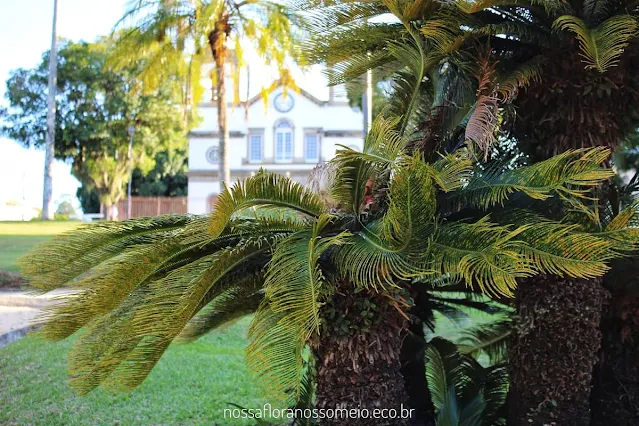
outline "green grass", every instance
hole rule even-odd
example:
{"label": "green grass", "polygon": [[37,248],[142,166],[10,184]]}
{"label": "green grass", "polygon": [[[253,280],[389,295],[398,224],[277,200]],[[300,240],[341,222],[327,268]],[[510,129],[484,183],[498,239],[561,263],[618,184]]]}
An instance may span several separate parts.
{"label": "green grass", "polygon": [[0,222],[0,270],[10,272],[19,272],[15,263],[18,258],[37,245],[47,241],[55,235],[72,229],[80,225],[82,222],[62,221],[34,221],[30,222]]}
{"label": "green grass", "polygon": [[132,425],[136,424],[151,425],[251,425],[245,420],[224,419],[224,408],[233,408],[226,403],[232,402],[248,408],[260,408],[266,401],[260,399],[250,380],[245,364],[243,352],[246,342],[247,318],[230,327],[213,333],[193,343],[184,345],[172,345],[144,383],[132,392],[114,393],[99,389],[84,396],[76,396],[67,383],[66,356],[75,338],[56,343],[46,342],[34,337],[26,337],[0,349],[0,425]]}

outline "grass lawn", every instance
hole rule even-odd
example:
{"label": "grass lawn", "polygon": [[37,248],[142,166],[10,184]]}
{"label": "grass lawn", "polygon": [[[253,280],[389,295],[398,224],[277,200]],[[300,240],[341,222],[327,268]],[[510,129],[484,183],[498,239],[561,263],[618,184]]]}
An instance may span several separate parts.
{"label": "grass lawn", "polygon": [[46,241],[55,235],[72,229],[80,225],[82,222],[64,221],[34,221],[30,222],[0,222],[0,270],[10,272],[19,272],[15,262],[20,256],[35,246]]}
{"label": "grass lawn", "polygon": [[193,343],[184,345],[172,345],[144,383],[132,392],[114,393],[99,389],[84,396],[76,396],[67,383],[66,356],[72,345],[74,338],[55,343],[43,341],[33,337],[24,338],[0,349],[0,425],[151,425],[249,425],[254,423],[243,420],[224,419],[224,408],[233,408],[226,403],[231,402],[250,408],[261,407],[264,403],[252,385],[245,364],[243,352],[246,341],[245,334],[249,319],[245,319],[230,327],[213,333]]}

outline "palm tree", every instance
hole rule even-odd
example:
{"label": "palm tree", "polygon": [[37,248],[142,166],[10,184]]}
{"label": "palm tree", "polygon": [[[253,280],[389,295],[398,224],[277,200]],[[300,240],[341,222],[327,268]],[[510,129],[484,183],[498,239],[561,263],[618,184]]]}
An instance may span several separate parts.
{"label": "palm tree", "polygon": [[[470,141],[488,157],[500,127],[510,143],[515,143],[530,164],[569,149],[597,146],[616,147],[639,123],[639,81],[635,72],[639,52],[638,27],[639,3],[628,0],[570,0],[400,1],[396,0],[328,2],[311,0],[298,2],[319,24],[307,50],[312,61],[327,61],[342,73],[334,79],[335,83],[360,77],[368,68],[378,68],[394,74],[395,99],[402,105],[416,104],[412,115],[406,115],[402,126],[412,132],[415,148],[427,155]],[[616,338],[617,352],[599,354],[601,335],[598,325],[607,291],[599,280],[559,280],[553,276],[520,281],[517,299],[520,321],[511,349],[511,424],[520,425],[532,423],[590,424],[591,372],[595,362],[612,357],[623,363],[632,356],[633,346]],[[636,329],[634,318],[638,303],[628,303],[624,296],[610,304],[611,309],[623,308],[612,316],[629,319],[605,323],[604,339],[621,336],[620,329]],[[605,416],[632,423],[636,415],[628,397],[596,403],[619,408],[619,412]],[[639,395],[637,375],[627,380],[630,395]],[[604,230],[604,217],[583,225]],[[398,18],[394,21],[372,19],[390,12]],[[614,194],[603,186],[602,205]],[[616,385],[599,395],[616,395]],[[566,338],[564,329],[578,330]],[[539,312],[553,312],[552,318],[542,316]],[[595,382],[595,388],[607,385]]]}
{"label": "palm tree", "polygon": [[[339,151],[331,166],[330,202],[289,179],[264,171],[221,192],[211,217],[173,216],[91,225],[59,237],[22,259],[20,268],[33,285],[44,292],[67,285],[85,291],[47,310],[40,333],[51,339],[62,339],[85,327],[70,357],[71,385],[82,394],[102,385],[131,389],[141,383],[174,339],[189,341],[253,311],[246,360],[258,384],[268,395],[291,405],[308,393],[305,359],[308,348],[314,356],[317,406],[351,408],[398,407],[408,399],[401,372],[400,347],[409,325],[412,279],[434,283],[461,281],[488,294],[511,296],[518,279],[546,272],[584,279],[602,275],[607,269],[605,262],[617,256],[611,235],[588,234],[570,224],[544,219],[519,210],[502,223],[486,215],[477,220],[444,219],[437,212],[438,201],[484,209],[507,203],[515,196],[546,201],[558,197],[579,206],[599,183],[613,174],[599,165],[609,155],[605,149],[572,151],[526,168],[521,168],[490,178],[474,172],[466,147],[430,163],[407,148],[408,141],[393,129],[399,121],[378,120],[366,139],[363,152],[346,149]],[[366,425],[369,419],[327,419],[325,424]],[[391,419],[388,424],[407,424],[408,420]],[[373,200],[364,195],[373,188]]]}
{"label": "palm tree", "polygon": [[125,64],[143,57],[148,63],[140,76],[146,86],[152,87],[163,79],[173,79],[178,76],[180,81],[179,85],[185,93],[184,105],[197,103],[202,62],[207,58],[206,49],[211,54],[215,65],[215,75],[213,79],[215,86],[214,99],[217,104],[217,119],[219,135],[219,182],[231,182],[227,153],[229,138],[225,66],[229,57],[229,43],[234,42],[234,76],[237,80],[243,60],[243,46],[247,43],[254,45],[256,53],[263,58],[266,64],[276,65],[282,75],[283,84],[291,84],[287,71],[287,60],[298,58],[295,50],[296,26],[301,28],[303,22],[292,14],[280,3],[268,0],[251,1],[211,0],[196,1],[188,0],[136,0],[121,20],[121,24],[133,23],[133,27],[121,31],[116,34],[119,38],[112,60],[116,64]]}

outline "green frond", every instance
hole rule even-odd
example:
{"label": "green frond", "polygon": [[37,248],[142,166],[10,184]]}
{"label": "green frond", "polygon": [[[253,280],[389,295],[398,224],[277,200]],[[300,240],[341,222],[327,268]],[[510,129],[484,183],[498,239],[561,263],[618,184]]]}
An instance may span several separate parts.
{"label": "green frond", "polygon": [[587,17],[589,21],[594,22],[598,21],[600,17],[604,17],[614,6],[612,1],[602,0],[583,0],[583,14]]}
{"label": "green frond", "polygon": [[639,226],[637,226],[637,221],[639,217],[638,204],[634,203],[622,211],[608,223],[604,230],[595,234],[598,237],[608,241],[611,245],[618,253],[622,254],[636,253],[639,248]]}
{"label": "green frond", "polygon": [[545,200],[555,195],[577,198],[584,198],[590,190],[614,175],[613,171],[600,166],[609,155],[609,149],[599,147],[590,149],[571,150],[553,157],[547,160],[529,166],[503,172],[503,168],[499,164],[484,171],[475,173],[468,183],[463,189],[452,194],[451,197],[462,201],[466,207],[486,209],[496,205],[503,205],[514,193],[522,193],[536,200]]}
{"label": "green frond", "polygon": [[477,325],[464,329],[458,342],[461,353],[472,356],[476,358],[483,354],[488,356],[492,364],[504,361],[507,356],[507,347],[508,339],[511,334],[514,325],[512,319],[508,317],[504,317],[499,320]]}
{"label": "green frond", "polygon": [[326,211],[326,207],[318,196],[300,184],[280,175],[260,170],[255,176],[245,179],[243,182],[239,181],[230,188],[226,188],[218,195],[210,220],[209,231],[214,237],[220,235],[228,225],[232,217],[252,207],[273,208],[285,209],[297,213],[316,218]]}
{"label": "green frond", "polygon": [[457,352],[454,344],[443,339],[435,338],[426,346],[426,374],[428,386],[430,391],[433,404],[436,410],[439,410],[446,405],[446,399],[450,389],[455,385],[451,376],[454,372],[458,371],[459,363],[457,357],[453,355]]}
{"label": "green frond", "polygon": [[287,314],[285,318],[298,327],[302,340],[308,340],[312,334],[318,333],[320,324],[319,311],[327,291],[327,284],[320,266],[320,257],[329,249],[335,246],[343,244],[349,234],[345,232],[331,237],[321,236],[322,232],[330,225],[333,218],[329,215],[322,215],[313,225],[311,229],[300,231],[279,242],[269,263],[265,282],[266,300],[271,306],[272,310],[277,313],[283,312]]}
{"label": "green frond", "polygon": [[43,291],[48,291],[67,285],[74,279],[101,263],[119,254],[125,249],[132,245],[151,243],[165,239],[196,218],[191,216],[176,216],[149,218],[141,218],[118,222],[107,222],[83,226],[56,237],[34,249],[18,261],[22,275],[28,280],[33,287]]}
{"label": "green frond", "polygon": [[285,319],[285,313],[274,313],[269,304],[263,302],[258,309],[249,329],[249,343],[246,349],[246,357],[247,365],[260,389],[271,399],[292,406],[296,403],[299,392],[303,368],[303,351],[305,342],[300,341],[299,330],[296,329],[295,325]]}
{"label": "green frond", "polygon": [[177,342],[186,343],[191,342],[220,327],[229,325],[245,316],[256,312],[260,304],[264,298],[264,293],[260,290],[263,285],[263,279],[258,273],[253,276],[248,276],[245,280],[253,282],[228,289],[204,306],[187,324],[177,338]]}
{"label": "green frond", "polygon": [[508,390],[508,382],[506,369],[501,365],[484,368],[472,358],[459,353],[456,346],[452,343],[440,338],[434,338],[429,344],[426,351],[426,372],[428,383],[436,413],[438,426],[457,426],[461,425],[490,426],[501,424],[502,420],[499,415],[504,404]]}
{"label": "green frond", "polygon": [[443,286],[438,283],[431,283],[435,290],[428,291],[432,301],[442,306],[446,305],[458,310],[462,310],[466,312],[466,317],[468,312],[473,312],[481,314],[496,315],[507,315],[512,313],[511,308],[494,301],[487,296],[481,294],[465,291],[456,291],[455,287],[451,292],[447,290],[446,286]]}
{"label": "green frond", "polygon": [[[302,373],[300,383],[300,394],[298,400],[295,405],[295,409],[305,410],[314,408],[315,396],[315,374],[316,370],[315,363],[315,358],[310,349],[308,346],[303,354],[303,362]],[[295,421],[299,423],[299,426],[314,426],[314,420],[310,418],[300,418]]]}
{"label": "green frond", "polygon": [[499,77],[498,80],[497,90],[501,97],[506,100],[510,100],[518,93],[519,89],[528,87],[533,83],[539,83],[541,80],[542,68],[546,61],[546,60],[542,55],[535,57],[511,70],[507,75]]}
{"label": "green frond", "polygon": [[527,228],[502,226],[491,223],[486,217],[474,223],[457,222],[443,223],[437,227],[431,238],[429,255],[432,263],[432,269],[443,275],[461,279],[471,288],[477,286],[484,294],[511,297],[517,285],[516,279],[532,276],[535,271],[521,253],[520,243],[517,242],[518,235]]}
{"label": "green frond", "polygon": [[78,339],[70,356],[71,385],[82,394],[102,384],[119,388],[132,389],[143,381],[169,345],[202,306],[204,298],[212,299],[234,285],[242,277],[237,268],[244,268],[251,259],[258,260],[271,247],[264,242],[251,242],[224,249],[174,270],[165,276],[137,288],[115,309],[90,324],[87,334]]}
{"label": "green frond", "polygon": [[412,38],[400,41],[394,40],[388,41],[388,48],[392,56],[413,73],[415,77],[413,81],[414,85],[412,92],[407,98],[407,102],[404,106],[402,118],[399,131],[400,135],[404,134],[407,128],[418,101],[420,93],[420,88],[427,72],[435,67],[441,60],[443,56],[440,52],[436,51],[427,53],[427,48],[415,29],[410,26],[406,26]]}
{"label": "green frond", "polygon": [[408,255],[420,255],[427,247],[426,232],[432,230],[433,220],[436,210],[436,191],[431,177],[435,169],[426,164],[419,156],[404,158],[394,172],[389,185],[388,198],[388,208],[381,222],[382,226],[383,238],[396,248]]}
{"label": "green frond", "polygon": [[373,222],[362,229],[359,233],[349,236],[343,245],[336,247],[331,256],[339,274],[349,280],[357,287],[371,288],[376,290],[397,287],[396,280],[411,280],[418,277],[430,276],[434,275],[424,260],[412,259],[399,248],[395,247],[381,236],[381,226],[379,222]]}
{"label": "green frond", "polygon": [[347,58],[331,64],[331,68],[326,72],[328,79],[329,85],[335,85],[347,83],[365,74],[369,69],[373,69],[385,66],[396,59],[388,52],[388,49],[380,49],[370,53],[366,52],[362,53],[354,53]]}
{"label": "green frond", "polygon": [[431,177],[438,187],[445,192],[449,192],[460,188],[465,185],[472,175],[472,163],[468,155],[460,151],[454,152],[456,153],[443,155],[430,166],[432,169]]}
{"label": "green frond", "polygon": [[532,267],[543,273],[582,278],[591,278],[602,276],[609,268],[605,262],[619,256],[612,244],[596,234],[585,233],[577,225],[567,224],[549,221],[535,215],[522,213],[515,213],[509,218],[517,222],[529,222],[528,226],[517,237],[526,244],[520,246],[521,251],[529,260]]}
{"label": "green frond", "polygon": [[581,53],[587,69],[597,69],[601,74],[617,64],[621,55],[632,39],[636,37],[639,29],[639,25],[636,18],[630,15],[614,15],[595,28],[588,28],[585,22],[576,16],[564,15],[555,20],[554,27],[560,30],[567,30],[573,32],[579,42]]}
{"label": "green frond", "polygon": [[362,153],[346,147],[337,151],[336,156],[330,161],[336,171],[331,188],[331,197],[338,202],[343,210],[352,213],[359,214],[363,205],[367,182],[372,178],[376,178],[379,173],[388,168],[398,159],[405,145],[405,141],[395,129],[399,119],[386,119],[380,115],[372,124],[371,131],[367,134]]}
{"label": "green frond", "polygon": [[[341,245],[349,234],[343,233],[328,237],[321,235],[331,224],[333,218],[329,215],[321,215],[311,229],[295,233],[278,243],[268,265],[265,284],[265,299],[256,317],[249,333],[250,343],[247,349],[247,357],[250,368],[261,386],[276,397],[292,391],[290,396],[298,400],[301,392],[302,356],[304,348],[311,336],[319,333],[320,323],[319,311],[324,302],[334,289],[326,281],[320,265],[320,258],[330,248]],[[264,316],[277,318],[277,323],[268,329],[257,323],[262,321]],[[276,336],[287,336],[293,341],[285,343]],[[277,387],[273,387],[273,382],[279,382]],[[290,345],[294,345],[294,350],[290,352]],[[281,331],[273,330],[281,327]]]}
{"label": "green frond", "polygon": [[80,292],[64,298],[62,302],[51,305],[44,309],[37,319],[43,325],[38,331],[39,335],[52,340],[59,340],[68,337],[97,317],[111,311],[117,307],[127,295],[151,278],[168,257],[182,248],[181,244],[173,239],[153,244],[145,244],[138,247],[130,248],[123,253],[105,261],[73,284]]}

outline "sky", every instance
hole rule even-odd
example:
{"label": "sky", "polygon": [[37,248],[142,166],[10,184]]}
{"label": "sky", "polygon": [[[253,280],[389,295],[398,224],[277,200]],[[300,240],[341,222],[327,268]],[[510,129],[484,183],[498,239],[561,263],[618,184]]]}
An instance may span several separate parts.
{"label": "sky", "polygon": [[[40,63],[42,54],[50,48],[53,12],[53,0],[0,0],[0,103],[5,106],[7,102],[4,96],[7,79],[11,70],[19,68],[31,68]],[[37,150],[27,150],[11,140],[0,138],[0,205],[10,201],[21,201],[24,197],[26,206],[41,207],[42,199],[44,152]],[[94,41],[98,35],[107,35],[124,13],[127,0],[58,0],[58,37],[77,41],[81,40]],[[76,190],[79,185],[78,181],[70,175],[70,166],[57,160],[54,166],[53,185],[54,200],[59,201],[69,197],[75,200]]]}

